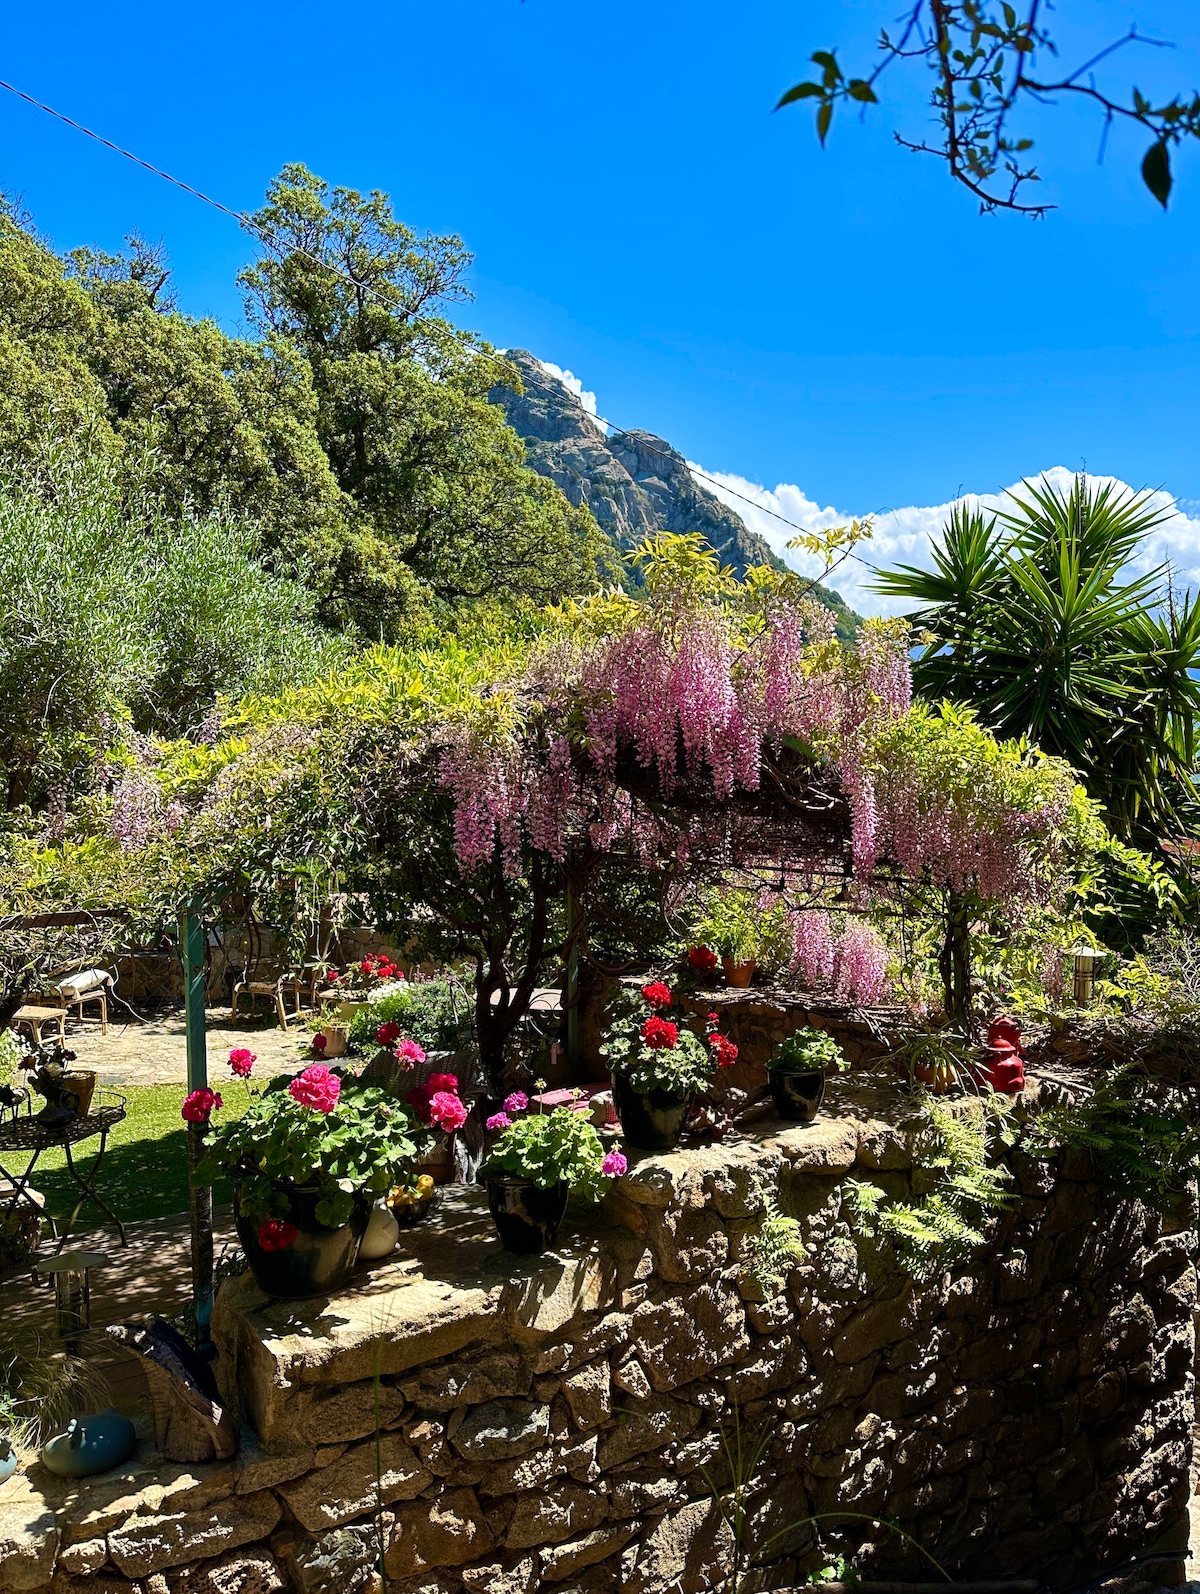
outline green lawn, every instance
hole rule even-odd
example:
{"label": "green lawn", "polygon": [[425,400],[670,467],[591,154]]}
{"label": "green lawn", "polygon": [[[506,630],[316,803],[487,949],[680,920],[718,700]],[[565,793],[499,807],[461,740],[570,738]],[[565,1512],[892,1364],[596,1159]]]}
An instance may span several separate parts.
{"label": "green lawn", "polygon": [[[188,1204],[186,1133],[179,1109],[186,1089],[179,1084],[124,1088],[127,1117],[112,1130],[96,1186],[125,1223],[185,1212]],[[33,1185],[45,1195],[49,1212],[59,1221],[68,1217],[78,1191],[66,1171],[64,1152],[56,1150],[41,1155]],[[238,1081],[222,1081],[221,1094],[228,1110],[240,1115],[250,1100],[246,1086]],[[79,1214],[78,1232],[103,1225],[103,1213],[89,1202]],[[76,1162],[87,1168],[95,1142],[85,1142],[75,1149]],[[229,1185],[217,1184],[214,1193],[218,1203],[231,1200]],[[28,1159],[12,1158],[14,1168],[24,1167]]]}

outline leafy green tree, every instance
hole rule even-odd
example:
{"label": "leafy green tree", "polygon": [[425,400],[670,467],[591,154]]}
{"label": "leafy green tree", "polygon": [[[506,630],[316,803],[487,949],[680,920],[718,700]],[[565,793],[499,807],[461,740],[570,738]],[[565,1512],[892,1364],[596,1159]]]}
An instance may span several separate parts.
{"label": "leafy green tree", "polygon": [[477,358],[479,345],[434,312],[467,294],[461,279],[470,258],[453,236],[417,236],[393,217],[387,195],[331,187],[300,164],[286,166],[253,219],[258,235],[270,241],[270,253],[243,274],[251,319],[263,334],[297,348],[311,367],[317,399],[317,431],[339,484],[357,508],[356,528],[341,557],[333,604],[370,635],[393,634],[412,598],[413,579],[438,603],[451,607],[486,596],[552,601],[594,587],[603,545],[589,513],[572,507],[557,488],[524,466],[523,446],[486,395],[496,383],[496,362]]}
{"label": "leafy green tree", "polygon": [[131,494],[118,461],[85,461],[64,454],[41,459],[35,483],[13,469],[0,477],[0,586],[6,594],[6,623],[0,630],[0,753],[10,808],[54,796],[57,804],[91,783],[92,771],[119,723],[128,720],[137,731],[173,735],[199,727],[219,696],[274,690],[316,678],[345,654],[345,645],[320,630],[315,621],[313,595],[300,584],[267,571],[257,559],[256,527],[227,514],[166,515],[157,497]]}
{"label": "leafy green tree", "polygon": [[1077,477],[1066,491],[1040,479],[1012,495],[1012,508],[992,517],[965,505],[954,508],[929,571],[907,566],[880,576],[874,590],[916,604],[908,618],[925,637],[915,663],[914,685],[925,698],[970,704],[999,738],[1024,738],[1072,763],[1120,838],[1147,847],[1184,829],[1188,806],[1195,802],[1196,736],[1200,704],[1200,605],[1191,595],[1172,596],[1166,566],[1136,575],[1132,564],[1142,542],[1169,514],[1149,493],[1137,494]]}

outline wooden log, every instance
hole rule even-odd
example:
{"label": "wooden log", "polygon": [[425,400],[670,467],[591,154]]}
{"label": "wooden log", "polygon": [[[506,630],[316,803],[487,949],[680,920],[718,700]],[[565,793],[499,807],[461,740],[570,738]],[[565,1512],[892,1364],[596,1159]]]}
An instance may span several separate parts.
{"label": "wooden log", "polygon": [[234,1415],[222,1404],[211,1369],[168,1324],[156,1319],[148,1327],[136,1324],[110,1325],[105,1332],[115,1341],[139,1357],[145,1371],[153,1405],[156,1447],[167,1460],[193,1462],[229,1459],[239,1449],[239,1430]]}

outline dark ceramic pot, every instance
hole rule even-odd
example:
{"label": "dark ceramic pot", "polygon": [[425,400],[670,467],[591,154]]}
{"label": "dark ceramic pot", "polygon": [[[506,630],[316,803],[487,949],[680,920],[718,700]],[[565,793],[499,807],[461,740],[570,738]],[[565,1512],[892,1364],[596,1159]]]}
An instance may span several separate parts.
{"label": "dark ceramic pot", "polygon": [[530,1181],[517,1178],[499,1177],[487,1179],[489,1207],[502,1245],[509,1251],[524,1254],[535,1254],[547,1250],[554,1242],[566,1208],[570,1187],[564,1180],[547,1189],[539,1188]]}
{"label": "dark ceramic pot", "polygon": [[769,1074],[770,1086],[777,1111],[780,1117],[790,1121],[810,1123],[815,1119],[823,1100],[826,1078],[823,1070],[792,1071],[783,1069],[770,1069]]}
{"label": "dark ceramic pot", "polygon": [[644,1094],[636,1092],[623,1074],[615,1073],[613,1079],[613,1098],[624,1140],[630,1147],[643,1150],[672,1150],[676,1145],[693,1100],[692,1092],[679,1093],[660,1089]]}
{"label": "dark ceramic pot", "polygon": [[346,1285],[355,1265],[371,1211],[372,1197],[357,1194],[349,1223],[333,1229],[317,1221],[315,1214],[320,1192],[313,1186],[287,1186],[289,1205],[283,1219],[299,1231],[291,1244],[281,1249],[267,1250],[258,1242],[262,1222],[245,1217],[240,1210],[240,1186],[234,1185],[234,1211],[237,1234],[256,1284],[267,1294],[282,1299],[301,1299],[330,1293]]}

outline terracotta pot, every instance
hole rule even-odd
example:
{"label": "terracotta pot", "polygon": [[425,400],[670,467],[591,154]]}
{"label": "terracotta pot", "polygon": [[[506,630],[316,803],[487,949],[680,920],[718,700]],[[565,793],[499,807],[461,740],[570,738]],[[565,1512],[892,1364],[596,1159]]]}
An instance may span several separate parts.
{"label": "terracotta pot", "polygon": [[326,1045],[321,1056],[326,1059],[342,1057],[347,1053],[349,1030],[347,1025],[334,1022],[326,1022],[317,1033],[323,1034],[326,1040]]}
{"label": "terracotta pot", "polygon": [[634,1090],[626,1076],[616,1073],[613,1079],[613,1099],[624,1139],[629,1146],[641,1150],[671,1150],[676,1146],[693,1099],[692,1092],[678,1093],[665,1090],[656,1090],[643,1094]]}
{"label": "terracotta pot", "polygon": [[566,1209],[570,1187],[564,1180],[547,1189],[539,1188],[530,1180],[507,1177],[487,1178],[489,1207],[501,1242],[505,1249],[521,1254],[538,1254],[553,1245]]}
{"label": "terracotta pot", "polygon": [[777,1112],[785,1120],[807,1124],[814,1120],[821,1106],[825,1090],[826,1077],[823,1069],[802,1071],[775,1068],[769,1070],[768,1077]]}
{"label": "terracotta pot", "polygon": [[76,1096],[76,1117],[83,1118],[89,1113],[97,1082],[96,1070],[73,1068],[64,1073],[64,1088]]}
{"label": "terracotta pot", "polygon": [[266,1251],[258,1241],[261,1221],[243,1216],[240,1205],[240,1185],[234,1184],[234,1216],[238,1237],[256,1283],[267,1295],[287,1299],[301,1299],[330,1293],[342,1287],[350,1278],[370,1216],[372,1201],[370,1195],[356,1194],[350,1222],[334,1229],[317,1221],[315,1211],[320,1195],[316,1186],[284,1186],[289,1203],[283,1218],[298,1230],[295,1240],[283,1249]]}
{"label": "terracotta pot", "polygon": [[726,957],[722,960],[724,973],[727,985],[736,988],[749,988],[756,966],[756,960],[752,959],[739,963],[734,962],[731,958]]}
{"label": "terracotta pot", "polygon": [[433,1179],[435,1185],[444,1185],[455,1181],[456,1175],[455,1144],[457,1131],[435,1131],[437,1138],[435,1144],[415,1165],[414,1171],[416,1175],[427,1174]]}

